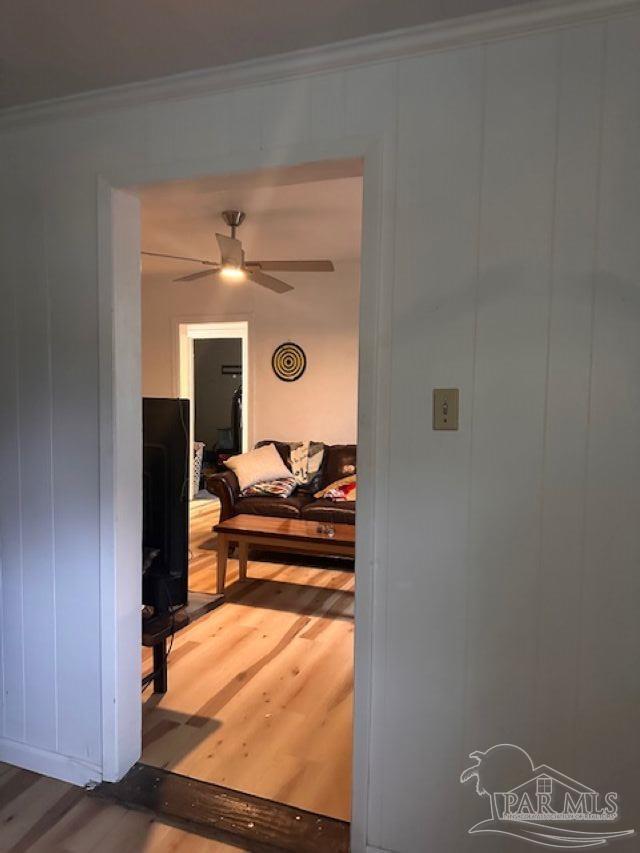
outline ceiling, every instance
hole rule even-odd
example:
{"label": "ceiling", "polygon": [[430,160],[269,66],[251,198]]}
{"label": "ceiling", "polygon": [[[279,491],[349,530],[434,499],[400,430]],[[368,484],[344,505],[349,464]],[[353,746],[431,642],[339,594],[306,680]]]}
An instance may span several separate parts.
{"label": "ceiling", "polygon": [[518,5],[523,0],[321,0],[151,0],[0,0],[0,108],[53,98],[267,56],[512,5]]}
{"label": "ceiling", "polygon": [[[219,260],[215,232],[230,233],[220,217],[221,210],[238,208],[247,212],[246,220],[238,231],[248,260],[274,260],[327,258],[337,262],[358,260],[360,256],[362,192],[362,178],[354,174],[354,164],[338,164],[333,172],[325,167],[323,180],[318,180],[320,172],[312,166],[278,170],[276,174],[268,173],[157,184],[140,190],[142,217],[142,249],[147,250],[213,260]],[[143,276],[175,277],[200,270],[199,264],[143,256]],[[352,173],[347,176],[339,175],[339,169]]]}

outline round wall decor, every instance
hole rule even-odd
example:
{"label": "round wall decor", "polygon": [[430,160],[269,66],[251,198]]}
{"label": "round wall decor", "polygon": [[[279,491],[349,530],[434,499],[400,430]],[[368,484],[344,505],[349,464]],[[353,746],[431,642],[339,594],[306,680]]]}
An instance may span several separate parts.
{"label": "round wall decor", "polygon": [[298,344],[291,342],[284,342],[275,349],[272,356],[272,368],[277,377],[283,381],[290,382],[298,380],[303,374],[306,368],[306,356],[303,350]]}

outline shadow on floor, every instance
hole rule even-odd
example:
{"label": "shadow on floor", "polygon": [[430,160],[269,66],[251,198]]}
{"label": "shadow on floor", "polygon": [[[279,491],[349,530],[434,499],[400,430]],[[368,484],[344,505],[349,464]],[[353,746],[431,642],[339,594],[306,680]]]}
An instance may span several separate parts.
{"label": "shadow on floor", "polygon": [[[193,750],[221,726],[221,722],[214,717],[207,717],[195,714],[190,715],[168,709],[158,707],[165,695],[153,694],[143,704],[142,758],[146,763],[170,769],[171,760],[160,763],[153,760],[153,751],[149,752],[154,745],[162,747],[161,739],[173,734],[181,727],[188,731],[189,739],[188,749],[184,747],[184,752]],[[144,724],[152,714],[153,722]]]}
{"label": "shadow on floor", "polygon": [[236,581],[227,589],[226,598],[227,602],[255,608],[263,608],[294,613],[300,615],[353,621],[354,591],[332,588],[321,588],[264,578],[245,581]]}

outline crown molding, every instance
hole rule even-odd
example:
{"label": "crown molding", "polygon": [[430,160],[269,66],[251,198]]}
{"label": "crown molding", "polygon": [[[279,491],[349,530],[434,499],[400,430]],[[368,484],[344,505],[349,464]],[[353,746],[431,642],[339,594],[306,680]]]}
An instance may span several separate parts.
{"label": "crown molding", "polygon": [[0,130],[142,106],[161,101],[183,99],[352,67],[369,63],[389,61],[479,42],[487,42],[586,23],[640,12],[640,0],[547,0],[434,23],[419,27],[397,30],[275,56],[153,79],[0,110]]}

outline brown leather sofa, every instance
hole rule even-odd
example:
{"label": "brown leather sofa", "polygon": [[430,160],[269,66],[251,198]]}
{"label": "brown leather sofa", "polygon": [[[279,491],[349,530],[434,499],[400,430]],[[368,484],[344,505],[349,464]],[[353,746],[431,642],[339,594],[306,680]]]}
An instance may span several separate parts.
{"label": "brown leather sofa", "polygon": [[[207,476],[206,489],[221,499],[221,521],[238,514],[251,514],[275,517],[302,519],[330,523],[344,523],[355,524],[355,501],[338,502],[325,499],[314,499],[314,493],[343,477],[356,473],[356,445],[325,445],[323,460],[320,470],[312,482],[303,486],[299,486],[289,498],[270,496],[253,496],[241,497],[237,476],[231,470]],[[290,448],[287,443],[274,441],[261,441],[255,447],[274,443],[286,466],[290,467]]]}

